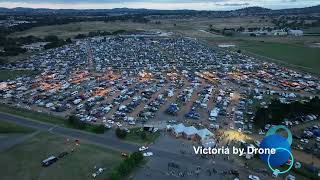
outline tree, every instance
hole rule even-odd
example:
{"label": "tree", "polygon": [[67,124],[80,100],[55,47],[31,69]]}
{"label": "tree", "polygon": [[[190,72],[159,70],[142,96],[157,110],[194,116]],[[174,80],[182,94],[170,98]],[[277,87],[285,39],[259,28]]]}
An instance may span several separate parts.
{"label": "tree", "polygon": [[71,115],[70,117],[69,115],[68,121],[70,125],[78,129],[85,129],[86,127],[86,123],[80,120],[77,116],[73,115]]}
{"label": "tree", "polygon": [[105,128],[104,125],[101,124],[99,125],[94,126],[92,130],[94,130],[92,131],[99,134],[103,134],[105,132]]}
{"label": "tree", "polygon": [[69,124],[75,124],[75,123],[78,119],[78,117],[74,115],[70,115],[72,116],[69,116],[68,120]]}
{"label": "tree", "polygon": [[114,169],[109,175],[108,178],[111,180],[125,179],[122,177],[125,177],[135,168],[143,161],[143,154],[140,152],[134,152],[128,157],[124,159],[125,160],[121,162],[119,166]]}
{"label": "tree", "polygon": [[57,36],[53,35],[50,35],[45,37],[45,41],[54,42],[59,41],[59,38]]}
{"label": "tree", "polygon": [[140,134],[141,139],[145,140],[147,136],[146,132],[144,131],[143,130]]}
{"label": "tree", "polygon": [[117,128],[115,132],[116,132],[116,136],[121,139],[124,139],[126,137],[127,133],[126,131],[119,128]]}
{"label": "tree", "polygon": [[314,114],[315,115],[320,115],[320,98],[316,97],[307,102],[302,103],[304,102],[296,101],[289,104],[283,103],[282,103],[278,100],[273,100],[270,105],[266,108],[260,108],[256,111],[254,121],[255,126],[258,128],[262,128],[267,124],[272,124],[276,125],[280,124],[286,119],[296,119],[294,118],[299,117],[302,115]]}
{"label": "tree", "polygon": [[143,159],[143,154],[140,152],[135,152],[131,154],[130,158],[132,158],[135,162],[136,163],[140,163]]}
{"label": "tree", "polygon": [[108,179],[111,180],[120,180],[121,178],[121,177],[118,172],[114,170],[115,171],[112,171],[109,175]]}
{"label": "tree", "polygon": [[237,32],[242,32],[246,29],[244,27],[240,26],[237,30]]}
{"label": "tree", "polygon": [[72,43],[72,42],[71,38],[67,38],[66,41],[68,43]]}
{"label": "tree", "polygon": [[0,58],[0,65],[6,64],[7,62],[7,60]]}
{"label": "tree", "polygon": [[129,174],[131,170],[132,169],[128,163],[127,164],[125,160],[123,164],[122,162],[117,169],[119,174],[122,176],[125,176]]}

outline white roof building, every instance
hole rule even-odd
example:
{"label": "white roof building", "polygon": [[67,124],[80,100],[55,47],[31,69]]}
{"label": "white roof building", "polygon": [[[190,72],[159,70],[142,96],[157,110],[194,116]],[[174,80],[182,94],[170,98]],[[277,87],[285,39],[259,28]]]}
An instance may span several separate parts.
{"label": "white roof building", "polygon": [[197,131],[197,135],[203,140],[207,139],[213,136],[213,135],[214,134],[207,129],[205,128]]}
{"label": "white roof building", "polygon": [[183,131],[184,134],[188,136],[191,136],[197,134],[198,131],[195,127],[191,126],[189,127],[185,127]]}
{"label": "white roof building", "polygon": [[179,134],[183,132],[185,128],[185,126],[181,123],[177,125],[173,125],[172,128],[175,134]]}
{"label": "white roof building", "polygon": [[193,126],[186,127],[181,123],[179,124],[171,126],[169,125],[168,124],[167,129],[171,129],[172,131],[175,135],[179,135],[183,134],[187,136],[188,137],[195,135],[197,135],[199,136],[201,141],[203,140],[210,139],[212,136],[213,138],[213,133],[209,131],[209,130],[205,128],[200,130],[197,129]]}
{"label": "white roof building", "polygon": [[298,36],[302,36],[303,35],[303,31],[301,30],[289,30],[288,33],[289,35]]}

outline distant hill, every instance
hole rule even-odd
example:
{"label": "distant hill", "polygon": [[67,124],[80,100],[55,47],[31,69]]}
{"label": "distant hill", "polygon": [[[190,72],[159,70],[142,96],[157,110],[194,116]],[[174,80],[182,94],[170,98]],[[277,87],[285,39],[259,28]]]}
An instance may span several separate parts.
{"label": "distant hill", "polygon": [[157,13],[155,14],[162,13],[166,14],[169,13],[175,13],[173,14],[180,13],[185,13],[198,12],[195,10],[166,10],[146,9],[138,9],[124,8],[104,9],[58,9],[34,8],[27,8],[19,7],[10,9],[8,8],[1,8],[0,6],[0,13],[13,13],[11,14],[17,13],[21,13],[40,14],[44,13],[47,14],[51,14],[51,13],[55,14],[59,14],[68,13],[75,14],[80,13],[78,14],[87,13],[98,13],[119,14],[117,13],[126,14],[132,14],[151,13]]}
{"label": "distant hill", "polygon": [[0,8],[0,13],[11,14],[27,13],[28,14],[63,14],[67,13],[74,14],[89,14],[93,13],[104,14],[182,14],[195,13],[195,14],[204,12],[207,13],[225,13],[226,15],[238,14],[254,15],[261,14],[259,15],[266,14],[301,14],[320,13],[320,5],[315,6],[302,8],[282,9],[278,10],[274,10],[261,7],[250,7],[229,11],[208,11],[186,10],[167,10],[145,9],[137,9],[125,8],[103,9],[53,9],[39,8],[39,9],[19,7],[10,9],[8,8]]}
{"label": "distant hill", "polygon": [[271,9],[260,7],[248,7],[240,9],[236,10],[233,11],[241,13],[243,12],[244,13],[258,13],[256,12],[260,13],[264,12],[268,12],[272,11]]}
{"label": "distant hill", "polygon": [[286,14],[307,14],[316,13],[320,13],[320,5],[315,6],[302,8],[283,9],[279,10],[273,10],[273,13]]}

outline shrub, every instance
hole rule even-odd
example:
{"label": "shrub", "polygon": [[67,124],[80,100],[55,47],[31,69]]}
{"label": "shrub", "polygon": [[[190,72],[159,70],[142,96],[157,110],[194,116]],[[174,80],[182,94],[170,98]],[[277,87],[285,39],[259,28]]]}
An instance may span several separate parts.
{"label": "shrub", "polygon": [[105,128],[104,125],[100,124],[102,125],[97,125],[93,126],[92,131],[98,134],[101,134],[105,132]]}
{"label": "shrub", "polygon": [[126,137],[127,133],[126,131],[119,128],[117,128],[116,131],[116,136],[121,139],[124,139]]}

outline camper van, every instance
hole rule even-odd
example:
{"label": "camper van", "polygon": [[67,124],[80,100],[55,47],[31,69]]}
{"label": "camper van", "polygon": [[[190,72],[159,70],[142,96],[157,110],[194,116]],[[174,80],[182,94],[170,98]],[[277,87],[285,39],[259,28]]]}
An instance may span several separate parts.
{"label": "camper van", "polygon": [[54,156],[51,156],[46,159],[42,161],[42,166],[47,167],[49,166],[58,160],[59,159]]}

